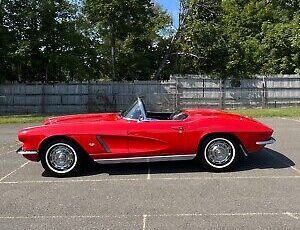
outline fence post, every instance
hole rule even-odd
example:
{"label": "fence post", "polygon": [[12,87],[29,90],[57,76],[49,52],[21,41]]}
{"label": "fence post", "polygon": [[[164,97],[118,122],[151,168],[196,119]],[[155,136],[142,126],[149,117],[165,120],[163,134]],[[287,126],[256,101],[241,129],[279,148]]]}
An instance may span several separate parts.
{"label": "fence post", "polygon": [[205,95],[205,81],[203,77],[202,79],[202,96],[204,99]]}
{"label": "fence post", "polygon": [[42,89],[41,102],[41,113],[44,114],[45,114],[45,84],[43,81],[42,85]]}
{"label": "fence post", "polygon": [[179,103],[180,98],[179,93],[179,89],[178,78],[175,78],[175,106],[174,111],[176,111],[178,109],[180,102]]}
{"label": "fence post", "polygon": [[267,87],[265,79],[265,76],[263,76],[262,89],[262,108],[266,108],[267,106]]}
{"label": "fence post", "polygon": [[220,91],[219,98],[219,107],[220,109],[224,109],[225,105],[225,80],[221,78],[219,84]]}
{"label": "fence post", "polygon": [[87,107],[87,112],[91,112],[92,110],[92,104],[93,104],[92,100],[91,89],[91,84],[89,80],[87,84],[88,89],[87,90],[88,94]]}

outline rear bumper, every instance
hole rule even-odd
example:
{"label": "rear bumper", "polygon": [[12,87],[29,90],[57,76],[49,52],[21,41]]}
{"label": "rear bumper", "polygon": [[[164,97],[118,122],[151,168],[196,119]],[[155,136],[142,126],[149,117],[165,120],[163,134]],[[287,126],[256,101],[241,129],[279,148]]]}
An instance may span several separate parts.
{"label": "rear bumper", "polygon": [[39,156],[38,151],[24,151],[21,146],[17,151],[16,149],[16,153],[22,155],[27,159],[31,161],[39,161]]}
{"label": "rear bumper", "polygon": [[269,140],[256,142],[257,145],[267,145],[275,143],[276,141],[272,136]]}

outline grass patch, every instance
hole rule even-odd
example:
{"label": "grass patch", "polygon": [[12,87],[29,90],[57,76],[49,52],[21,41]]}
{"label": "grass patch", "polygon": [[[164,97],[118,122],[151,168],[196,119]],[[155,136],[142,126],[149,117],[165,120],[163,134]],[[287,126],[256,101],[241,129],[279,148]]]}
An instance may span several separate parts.
{"label": "grass patch", "polygon": [[9,116],[0,116],[0,124],[14,124],[31,123],[40,123],[44,121],[45,119],[46,118],[50,116],[48,115],[11,115]]}
{"label": "grass patch", "polygon": [[243,115],[256,118],[263,117],[300,117],[300,107],[288,107],[286,108],[270,108],[264,109],[260,108],[246,109],[229,109],[225,111],[227,111]]}

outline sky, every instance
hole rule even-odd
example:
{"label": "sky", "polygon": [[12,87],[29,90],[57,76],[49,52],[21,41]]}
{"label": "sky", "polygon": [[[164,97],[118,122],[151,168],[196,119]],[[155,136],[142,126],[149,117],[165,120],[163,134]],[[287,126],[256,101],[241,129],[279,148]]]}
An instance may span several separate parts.
{"label": "sky", "polygon": [[179,4],[179,0],[155,0],[155,2],[159,3],[163,8],[163,9],[167,10],[167,12],[171,15],[173,19],[173,23],[175,27],[178,27],[178,22]]}

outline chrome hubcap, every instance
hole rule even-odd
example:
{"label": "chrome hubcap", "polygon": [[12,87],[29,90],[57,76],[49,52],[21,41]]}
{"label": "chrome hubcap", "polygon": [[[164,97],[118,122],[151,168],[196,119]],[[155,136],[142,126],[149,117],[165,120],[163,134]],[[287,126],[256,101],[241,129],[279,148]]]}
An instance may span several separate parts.
{"label": "chrome hubcap", "polygon": [[207,151],[207,157],[210,162],[215,165],[221,165],[225,164],[231,160],[233,154],[233,150],[230,144],[225,141],[221,140],[218,140],[213,142],[208,146]]}
{"label": "chrome hubcap", "polygon": [[62,171],[69,170],[67,169],[71,168],[75,161],[75,155],[72,149],[71,149],[66,146],[62,145],[58,145],[54,147],[49,151],[49,153],[48,157],[50,165],[57,170]]}

